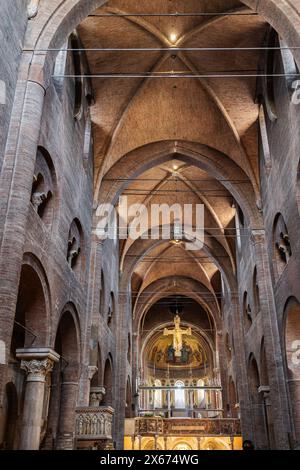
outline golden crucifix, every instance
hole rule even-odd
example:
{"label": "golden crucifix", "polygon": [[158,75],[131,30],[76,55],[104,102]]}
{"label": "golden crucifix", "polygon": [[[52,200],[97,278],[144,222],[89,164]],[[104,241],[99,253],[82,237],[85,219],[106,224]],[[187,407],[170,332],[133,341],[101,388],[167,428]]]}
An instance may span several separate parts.
{"label": "golden crucifix", "polygon": [[164,336],[167,336],[172,335],[173,337],[173,345],[175,357],[181,357],[183,345],[183,340],[182,342],[183,335],[190,336],[192,335],[192,332],[191,327],[183,329],[180,326],[181,319],[180,318],[178,314],[174,318],[174,325],[175,325],[174,329],[168,330],[170,329],[164,328]]}

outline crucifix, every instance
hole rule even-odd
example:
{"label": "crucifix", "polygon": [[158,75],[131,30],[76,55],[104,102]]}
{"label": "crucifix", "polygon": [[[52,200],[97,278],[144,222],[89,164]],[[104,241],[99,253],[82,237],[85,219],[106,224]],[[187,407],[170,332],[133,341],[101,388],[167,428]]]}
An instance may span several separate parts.
{"label": "crucifix", "polygon": [[172,335],[173,337],[173,347],[175,352],[174,353],[175,357],[181,357],[182,353],[183,343],[182,339],[183,335],[190,336],[192,335],[192,332],[191,327],[183,329],[180,326],[181,319],[180,318],[177,314],[174,318],[174,329],[170,329],[164,328],[164,336],[168,336]]}

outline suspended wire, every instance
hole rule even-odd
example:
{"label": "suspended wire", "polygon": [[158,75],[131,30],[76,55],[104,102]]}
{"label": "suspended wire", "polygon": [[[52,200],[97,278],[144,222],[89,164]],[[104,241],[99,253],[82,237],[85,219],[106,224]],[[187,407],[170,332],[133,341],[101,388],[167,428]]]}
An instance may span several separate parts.
{"label": "suspended wire", "polygon": [[[202,190],[210,192],[222,192],[227,195],[229,194],[227,192],[225,193],[223,188],[209,188],[201,187],[199,188],[195,187],[195,189],[173,189],[167,189],[161,188],[163,189],[155,188],[151,189],[139,188],[132,188],[134,189],[126,188],[125,187],[124,192],[129,191],[138,193],[147,191],[149,193],[170,193],[174,192],[179,193],[193,193],[198,190]],[[186,186],[186,182],[184,181],[179,181],[182,185]],[[165,184],[164,180],[162,183]],[[189,181],[188,179],[187,184]]]}
{"label": "suspended wire", "polygon": [[74,78],[83,79],[87,78],[92,79],[106,79],[123,78],[127,79],[132,78],[148,78],[154,79],[163,78],[167,79],[182,78],[196,78],[200,79],[219,78],[277,78],[300,77],[300,73],[252,73],[254,74],[246,73],[243,74],[239,73],[207,73],[201,74],[196,73],[194,74],[184,72],[186,71],[171,72],[162,72],[122,73],[111,73],[79,75],[73,75],[75,74],[67,75],[52,75],[52,78]]}
{"label": "suspended wire", "polygon": [[295,50],[300,49],[300,46],[260,46],[238,47],[181,47],[171,46],[169,47],[125,47],[121,48],[113,47],[78,48],[58,48],[36,49],[24,48],[22,52],[169,52],[173,54],[183,52],[234,52],[238,51],[245,52],[270,51]]}
{"label": "suspended wire", "polygon": [[[198,292],[185,290],[181,290],[177,292],[173,294],[174,293],[166,293],[167,297],[171,299],[171,301],[174,297],[179,296],[183,296],[182,298],[184,299],[186,295],[194,294],[196,293],[201,295],[203,294],[207,294],[207,291],[196,290]],[[143,292],[139,295],[149,295],[158,294],[158,292],[156,291],[146,291],[148,292]],[[123,294],[128,295],[128,291],[119,291],[119,294]],[[214,295],[223,295],[223,292],[215,292]],[[131,291],[132,294],[139,294],[140,291]],[[231,293],[234,294],[238,294],[237,290],[236,292],[232,291]],[[169,287],[180,287],[176,285],[175,285]]]}
{"label": "suspended wire", "polygon": [[[148,182],[146,181],[154,182],[158,181],[159,182],[163,179],[159,178],[108,178],[104,177],[102,181],[114,182],[114,181],[118,182],[118,181],[122,182],[123,181],[127,182],[128,181],[135,181]],[[243,180],[221,179],[188,179],[189,182],[214,182],[212,183],[219,182],[226,182],[245,183],[250,183],[250,181],[248,180]],[[174,176],[173,178],[169,178],[164,180],[164,182],[174,182]],[[178,176],[175,177],[178,179]]]}
{"label": "suspended wire", "polygon": [[219,16],[259,16],[258,12],[242,12],[240,11],[234,12],[199,12],[183,13],[179,12],[167,13],[159,13],[161,12],[153,13],[93,13],[88,15],[88,17],[112,18],[135,17],[196,17]]}

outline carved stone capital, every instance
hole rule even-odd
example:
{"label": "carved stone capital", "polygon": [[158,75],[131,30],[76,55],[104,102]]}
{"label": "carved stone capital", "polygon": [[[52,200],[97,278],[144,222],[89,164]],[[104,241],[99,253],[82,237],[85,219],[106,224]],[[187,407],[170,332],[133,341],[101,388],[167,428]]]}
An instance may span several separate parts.
{"label": "carved stone capital", "polygon": [[39,4],[39,0],[30,0],[27,9],[28,19],[31,19],[35,17],[38,13]]}
{"label": "carved stone capital", "polygon": [[40,382],[44,382],[48,373],[52,371],[55,362],[51,359],[47,358],[42,360],[35,359],[29,360],[21,360],[21,369],[25,370],[27,374],[27,381],[31,382],[35,381]]}
{"label": "carved stone capital", "polygon": [[21,369],[25,370],[27,374],[27,382],[45,382],[47,374],[52,371],[54,366],[55,362],[58,362],[60,356],[56,352],[51,349],[47,348],[26,348],[24,349],[17,349],[16,353],[16,357],[21,359]]}

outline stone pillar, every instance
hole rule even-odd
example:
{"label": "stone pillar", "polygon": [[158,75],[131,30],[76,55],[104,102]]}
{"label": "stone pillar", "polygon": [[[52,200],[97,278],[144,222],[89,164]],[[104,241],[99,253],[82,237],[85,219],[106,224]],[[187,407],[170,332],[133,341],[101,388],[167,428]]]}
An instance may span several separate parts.
{"label": "stone pillar", "polygon": [[61,450],[73,450],[74,446],[75,417],[75,411],[77,399],[78,389],[78,382],[67,381],[63,381],[61,385],[61,401],[59,423],[59,431],[56,445],[56,449]]}
{"label": "stone pillar", "polygon": [[230,299],[231,303],[231,310],[233,319],[235,326],[233,330],[234,342],[235,346],[234,365],[238,379],[237,386],[241,412],[241,425],[243,438],[253,440],[252,413],[249,395],[249,387],[246,364],[245,357],[246,357],[243,332],[242,321],[239,308],[239,299],[237,294],[231,293]]}
{"label": "stone pillar", "polygon": [[[24,78],[18,81],[13,108],[11,116],[10,131],[8,136],[0,179],[0,277],[6,280],[0,284],[0,339],[6,343],[6,362],[9,355],[9,350],[14,323],[22,261],[26,232],[27,217],[30,200],[35,162],[44,100],[45,90],[43,86],[35,81],[25,81],[32,59],[32,53],[25,53],[19,66]],[[6,380],[6,365],[0,365],[0,402],[1,402]]]}
{"label": "stone pillar", "polygon": [[168,450],[168,437],[165,436],[164,439],[164,450]]}
{"label": "stone pillar", "polygon": [[[127,355],[126,353],[127,349],[128,327],[131,311],[131,307],[128,293],[126,294],[119,294],[119,321],[117,335],[116,362],[115,363],[115,388],[118,392],[115,402],[115,409],[114,432],[117,450],[122,450],[124,446],[124,435],[125,413],[126,394],[127,376]],[[120,286],[120,290],[124,292],[127,288],[124,286]]]}
{"label": "stone pillar", "polygon": [[[257,274],[257,279],[259,287],[260,302],[267,366],[270,391],[269,397],[270,401],[270,417],[274,426],[275,448],[279,450],[289,449],[290,445],[288,435],[291,428],[291,423],[289,423],[289,412],[288,401],[284,370],[283,359],[276,308],[273,291],[272,281],[267,250],[267,244],[264,230],[253,230],[251,237],[256,262]],[[257,442],[258,448],[261,444]]]}
{"label": "stone pillar", "polygon": [[21,359],[21,368],[25,370],[27,374],[23,413],[22,420],[20,444],[20,449],[25,450],[38,450],[40,445],[40,440],[42,420],[46,375],[52,371],[55,362],[59,361],[59,355],[50,349],[42,348],[30,348],[26,349],[17,349],[16,354],[17,358]]}
{"label": "stone pillar", "polygon": [[[225,340],[224,335],[222,330],[217,331],[216,340],[217,357],[216,366],[216,378],[220,380],[220,383],[222,387],[222,392],[216,392],[216,398],[217,408],[224,410],[224,405],[229,402],[227,383],[228,385],[228,364],[226,356],[226,351]],[[222,415],[224,417],[224,411]]]}

